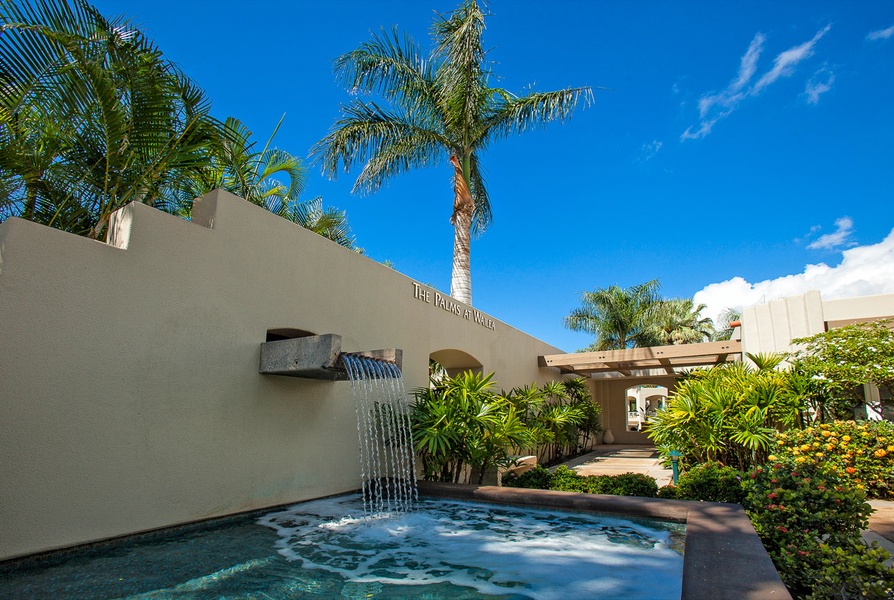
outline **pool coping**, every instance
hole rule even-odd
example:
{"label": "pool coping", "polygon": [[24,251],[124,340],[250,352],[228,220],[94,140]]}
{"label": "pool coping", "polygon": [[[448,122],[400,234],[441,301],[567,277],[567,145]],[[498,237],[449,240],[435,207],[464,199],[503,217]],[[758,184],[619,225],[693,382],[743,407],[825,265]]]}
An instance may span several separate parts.
{"label": "pool coping", "polygon": [[646,517],[686,523],[682,592],[680,600],[767,600],[791,600],[791,596],[778,574],[743,507],[738,504],[703,502],[624,496],[603,495],[556,491],[433,482],[419,482],[419,493],[428,496],[592,512],[598,512],[631,517]]}

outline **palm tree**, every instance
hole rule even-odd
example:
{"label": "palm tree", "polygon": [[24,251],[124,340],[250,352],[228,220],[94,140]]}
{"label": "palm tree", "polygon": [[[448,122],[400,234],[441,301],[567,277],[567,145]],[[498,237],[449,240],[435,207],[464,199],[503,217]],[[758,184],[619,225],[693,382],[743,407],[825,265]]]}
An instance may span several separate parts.
{"label": "palm tree", "polygon": [[710,339],[714,333],[713,321],[709,318],[701,316],[701,312],[706,309],[706,304],[701,304],[696,307],[692,299],[663,299],[658,302],[649,316],[646,334],[649,339],[646,345],[672,345],[702,342]]}
{"label": "palm tree", "polygon": [[660,285],[657,279],[623,289],[616,285],[581,293],[581,307],[574,309],[564,320],[564,326],[573,331],[582,331],[596,335],[596,341],[586,350],[595,351],[627,348],[647,345],[650,339],[648,329],[650,317],[658,301],[657,291]]}
{"label": "palm tree", "polygon": [[277,148],[271,148],[272,142],[281,124],[281,120],[261,151],[254,151],[255,142],[251,141],[252,133],[239,119],[229,117],[224,123],[219,151],[210,157],[207,165],[193,177],[182,181],[179,191],[182,212],[187,216],[193,199],[215,189],[224,189],[250,202],[278,214],[288,213],[290,205],[298,202],[298,195],[305,190],[308,169],[301,159]]}
{"label": "palm tree", "polygon": [[31,0],[27,2],[0,0],[0,148],[0,179],[5,196],[0,201],[0,216],[17,215],[97,239],[103,232],[113,211],[134,200],[167,209],[171,199],[171,185],[181,177],[203,167],[219,138],[219,123],[209,116],[210,105],[202,92],[156,49],[155,44],[123,20],[107,20],[85,0]]}
{"label": "palm tree", "polygon": [[374,193],[390,178],[409,169],[449,162],[453,168],[453,208],[450,221],[454,228],[454,251],[451,295],[462,302],[471,303],[470,242],[472,234],[482,234],[491,220],[491,208],[481,168],[480,153],[493,141],[554,120],[565,121],[582,98],[589,102],[593,93],[586,87],[516,96],[505,89],[490,87],[491,64],[482,44],[484,13],[476,0],[465,0],[455,12],[435,19],[433,30],[434,51],[427,59],[409,36],[401,37],[396,28],[390,33],[384,32],[336,60],[336,73],[353,93],[379,94],[391,107],[385,107],[359,98],[342,107],[342,115],[328,135],[314,146],[312,153],[329,176],[334,178],[341,164],[346,172],[356,164],[364,164],[354,186],[354,191]]}
{"label": "palm tree", "polygon": [[324,207],[320,196],[309,201],[303,202],[294,202],[287,205],[284,211],[277,213],[285,218],[313,232],[350,249],[362,254],[364,249],[355,246],[355,237],[352,233],[347,218],[346,212],[332,207]]}
{"label": "palm tree", "polygon": [[715,333],[712,337],[712,341],[722,341],[731,339],[734,330],[733,323],[741,320],[741,310],[727,307],[718,317],[718,321]]}

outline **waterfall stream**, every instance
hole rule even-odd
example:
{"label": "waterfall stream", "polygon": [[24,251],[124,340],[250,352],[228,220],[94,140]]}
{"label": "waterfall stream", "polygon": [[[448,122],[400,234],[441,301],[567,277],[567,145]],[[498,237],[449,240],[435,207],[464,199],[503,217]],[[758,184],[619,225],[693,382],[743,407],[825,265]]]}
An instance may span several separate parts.
{"label": "waterfall stream", "polygon": [[418,500],[415,458],[411,432],[409,404],[400,369],[396,364],[358,355],[342,354],[341,360],[351,381],[356,408],[362,491],[364,511],[368,515],[389,512],[405,512],[411,510]]}

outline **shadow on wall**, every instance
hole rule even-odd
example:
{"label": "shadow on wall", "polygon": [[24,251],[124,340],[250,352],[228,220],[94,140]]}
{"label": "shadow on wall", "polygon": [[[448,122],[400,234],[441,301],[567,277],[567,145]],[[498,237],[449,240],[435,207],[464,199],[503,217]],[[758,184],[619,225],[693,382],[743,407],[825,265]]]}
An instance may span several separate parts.
{"label": "shadow on wall", "polygon": [[468,371],[478,374],[483,374],[483,365],[475,358],[469,354],[460,350],[450,349],[445,349],[434,352],[430,354],[430,359],[436,362],[442,366],[451,378],[461,373]]}

